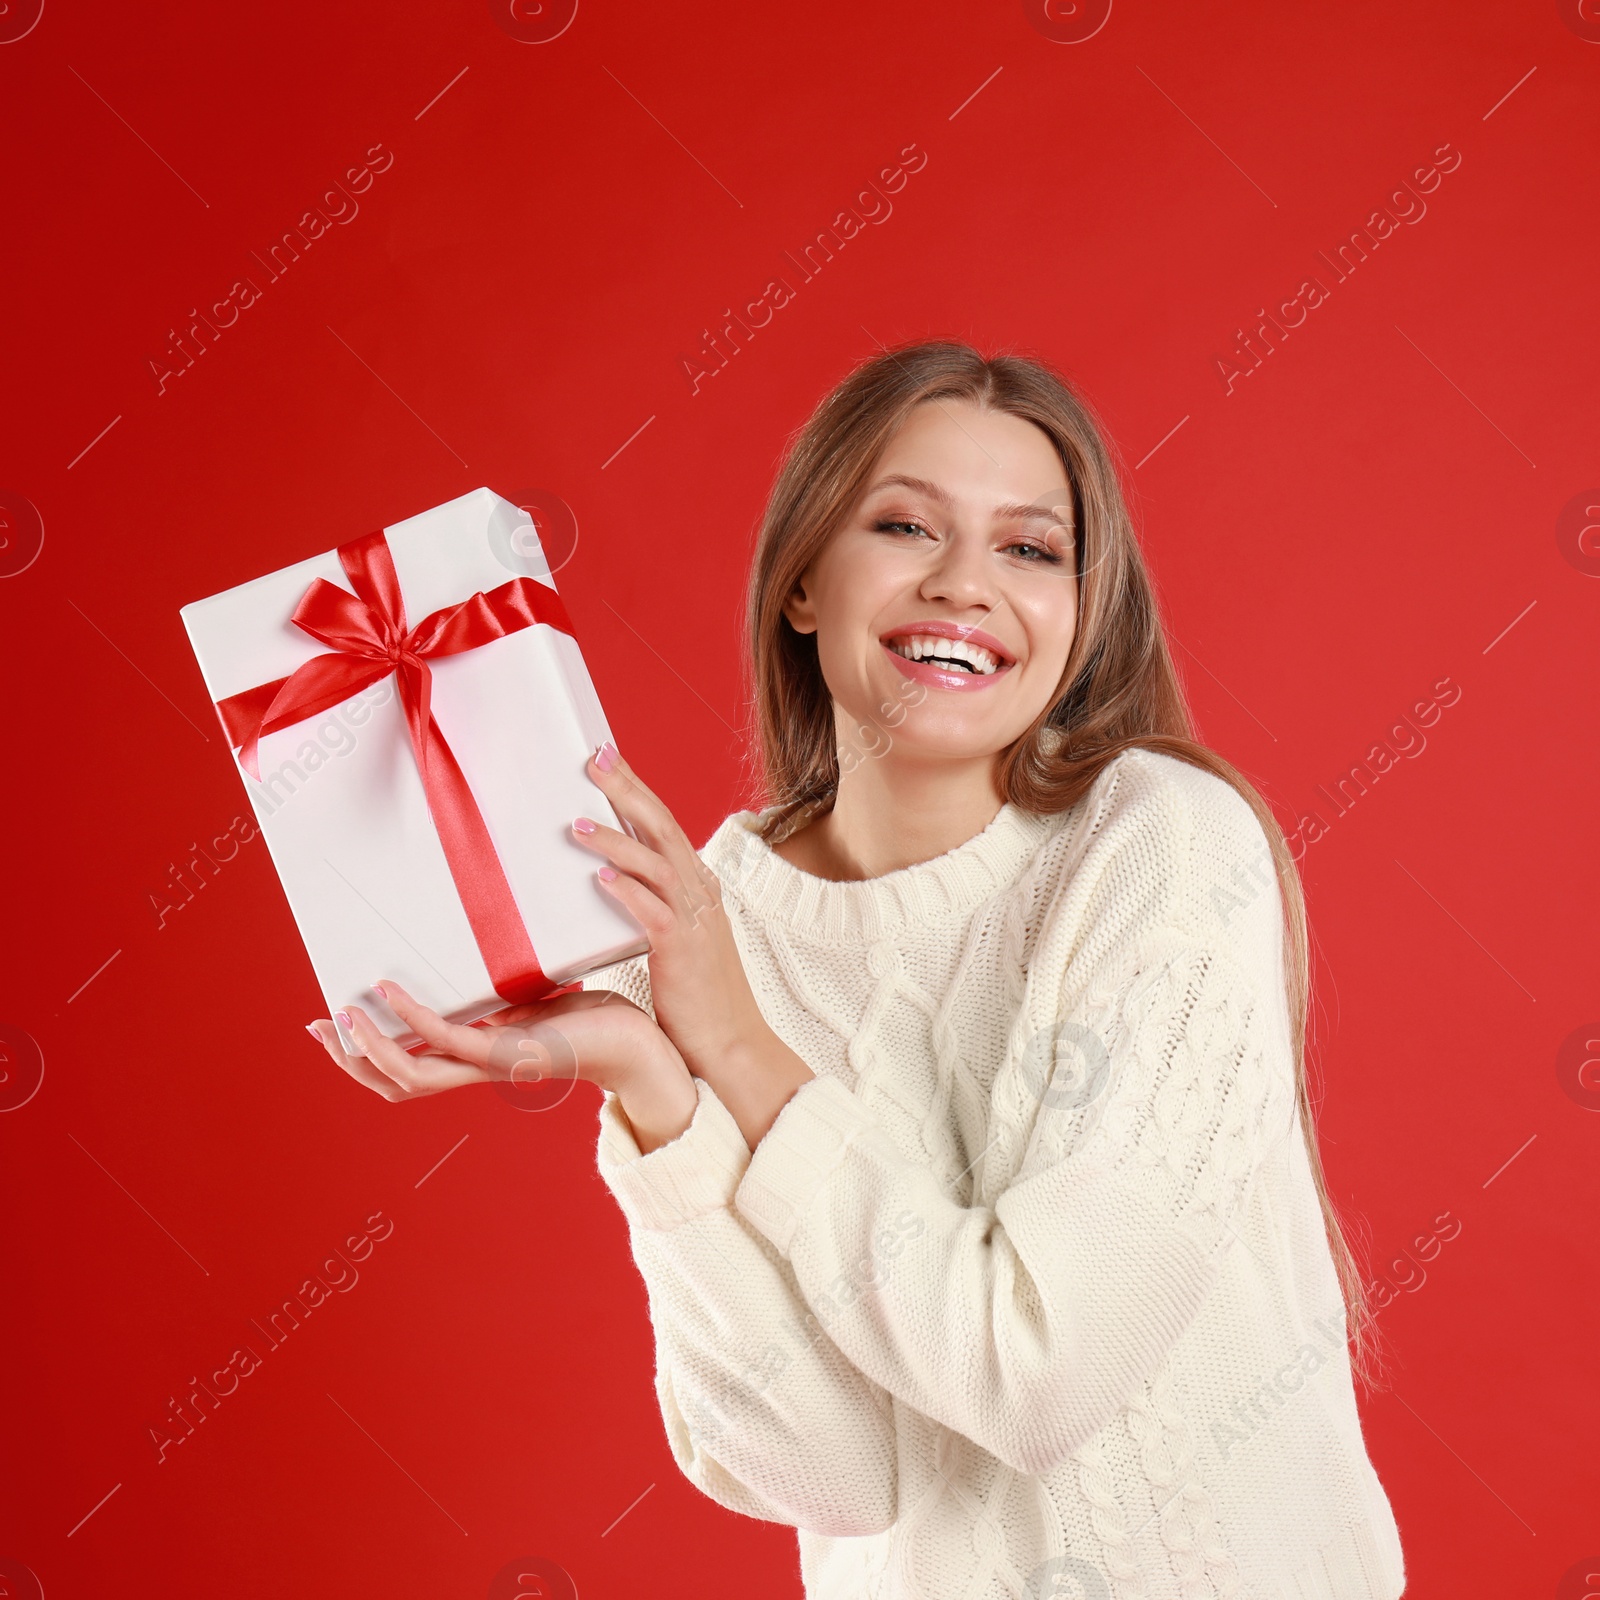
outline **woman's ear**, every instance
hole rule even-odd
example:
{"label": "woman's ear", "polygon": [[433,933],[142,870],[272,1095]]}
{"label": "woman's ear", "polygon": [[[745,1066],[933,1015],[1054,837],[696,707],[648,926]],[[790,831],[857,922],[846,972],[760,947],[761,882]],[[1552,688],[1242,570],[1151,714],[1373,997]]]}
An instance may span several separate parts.
{"label": "woman's ear", "polygon": [[796,582],[783,604],[784,615],[797,633],[814,633],[818,627],[815,613],[815,606],[806,592],[804,574]]}

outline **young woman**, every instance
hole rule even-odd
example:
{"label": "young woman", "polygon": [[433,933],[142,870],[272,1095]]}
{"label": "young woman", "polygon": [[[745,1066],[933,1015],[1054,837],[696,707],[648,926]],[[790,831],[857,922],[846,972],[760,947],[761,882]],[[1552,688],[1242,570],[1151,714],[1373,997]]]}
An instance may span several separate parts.
{"label": "young woman", "polygon": [[1271,811],[1237,770],[1194,740],[1107,447],[1082,401],[1041,364],[932,342],[870,360],[828,397],[795,441],[772,494],[754,563],[747,613],[766,808],[731,815],[698,854],[663,804],[608,745],[589,772],[636,836],[576,819],[574,836],[603,859],[598,878],[649,934],[650,955],[590,976],[582,991],[454,1027],[389,983],[384,998],[431,1046],[412,1058],[351,1010],[360,1057],[345,1058],[329,1025],[314,1028],[343,1068],[391,1101],[498,1077],[574,1072],[602,1088],[598,1166],[625,1213],[656,1329],[656,1391],[673,1454],[689,1479],[724,1507],[797,1527],[803,1583],[814,1600],[1036,1596],[1393,1600],[1405,1586],[1398,1529],[1360,1433],[1349,1349],[1364,1350],[1362,1290],[1324,1186],[1304,1077],[1306,930],[1296,870]]}

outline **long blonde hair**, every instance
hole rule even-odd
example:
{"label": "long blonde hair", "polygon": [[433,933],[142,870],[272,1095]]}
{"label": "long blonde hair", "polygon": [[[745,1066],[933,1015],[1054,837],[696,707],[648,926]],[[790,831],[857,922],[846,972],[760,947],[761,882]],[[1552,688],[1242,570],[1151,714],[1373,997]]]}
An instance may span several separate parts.
{"label": "long blonde hair", "polygon": [[881,451],[915,405],[930,400],[964,400],[1035,423],[1054,442],[1071,486],[1080,579],[1078,627],[1057,692],[1029,729],[1004,752],[996,775],[1001,794],[1022,810],[1042,816],[1071,808],[1111,760],[1130,746],[1164,752],[1209,771],[1232,785],[1254,809],[1272,851],[1284,909],[1284,952],[1300,1124],[1342,1293],[1356,1374],[1367,1382],[1373,1323],[1361,1275],[1327,1190],[1307,1086],[1305,1043],[1310,981],[1304,895],[1283,830],[1255,787],[1226,759],[1198,742],[1110,452],[1091,409],[1058,374],[1036,360],[1010,354],[986,358],[964,343],[934,340],[887,351],[862,363],[824,400],[790,442],[760,528],[746,598],[746,640],[756,784],[772,811],[762,826],[769,840],[790,834],[831,805],[840,777],[833,703],[820,669],[815,634],[799,634],[783,615],[784,599],[856,502]]}

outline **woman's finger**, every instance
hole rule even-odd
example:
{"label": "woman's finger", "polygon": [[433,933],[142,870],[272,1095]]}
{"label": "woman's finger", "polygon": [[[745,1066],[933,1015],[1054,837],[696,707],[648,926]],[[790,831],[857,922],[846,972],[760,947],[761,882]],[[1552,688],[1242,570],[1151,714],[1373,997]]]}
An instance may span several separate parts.
{"label": "woman's finger", "polygon": [[322,1045],[338,1066],[356,1081],[392,1103],[411,1097],[403,1087],[371,1065],[364,1057],[352,1057],[345,1052],[339,1042],[337,1033],[330,1019],[320,1019],[307,1025],[308,1030]]}
{"label": "woman's finger", "polygon": [[400,1098],[413,1098],[482,1082],[486,1079],[485,1073],[476,1067],[447,1056],[431,1054],[412,1056],[407,1053],[406,1058],[409,1062],[408,1081]]}
{"label": "woman's finger", "polygon": [[630,845],[643,843],[665,861],[671,873],[670,879],[640,868],[638,857],[615,856],[615,864],[650,883],[662,900],[694,923],[704,913],[721,907],[721,884],[707,867],[665,804],[638,778],[612,747],[610,769],[600,769],[597,757],[590,760],[593,778],[606,794],[620,818],[639,831],[640,839],[629,840]]}
{"label": "woman's finger", "polygon": [[603,889],[619,901],[640,925],[653,941],[669,934],[676,925],[676,913],[645,885],[628,874],[606,867],[597,873]]}
{"label": "woman's finger", "polygon": [[448,1055],[430,1056],[413,1056],[379,1029],[360,1007],[353,1005],[339,1015],[357,1047],[373,1067],[413,1095],[487,1080],[487,1075],[479,1068]]}
{"label": "woman's finger", "polygon": [[664,902],[670,904],[677,896],[679,881],[676,869],[654,848],[620,831],[595,822],[588,818],[578,818],[573,825],[574,838],[584,847],[602,856],[621,872],[625,872],[644,883]]}
{"label": "woman's finger", "polygon": [[484,1028],[451,1023],[409,995],[401,986],[388,978],[372,984],[373,991],[384,999],[394,1013],[425,1042],[444,1055],[481,1067],[487,1064],[494,1037],[493,1032]]}
{"label": "woman's finger", "polygon": [[684,854],[694,854],[693,847],[668,807],[638,777],[612,746],[608,745],[609,765],[601,768],[598,754],[589,758],[589,775],[610,801],[620,817],[639,830],[644,842],[661,853],[681,871]]}

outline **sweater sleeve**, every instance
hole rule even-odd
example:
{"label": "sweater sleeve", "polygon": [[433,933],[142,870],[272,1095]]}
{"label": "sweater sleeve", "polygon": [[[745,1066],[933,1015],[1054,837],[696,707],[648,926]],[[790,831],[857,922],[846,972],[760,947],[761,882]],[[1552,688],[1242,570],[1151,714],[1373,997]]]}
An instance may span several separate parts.
{"label": "sweater sleeve", "polygon": [[[838,1537],[881,1533],[897,1515],[895,1433],[890,1398],[847,1361],[810,1312],[786,1261],[732,1209],[732,1196],[749,1163],[749,1150],[734,1118],[704,1080],[696,1079],[698,1104],[690,1125],[674,1140],[642,1155],[615,1094],[606,1093],[601,1106],[597,1166],[628,1222],[631,1252],[646,1286],[656,1348],[655,1389],[670,1448],[680,1470],[702,1493],[737,1513]],[[648,1007],[648,979],[641,960],[593,976],[584,986],[613,988]]]}
{"label": "sweater sleeve", "polygon": [[[1059,1465],[1123,1408],[1192,1321],[1212,1283],[1244,1192],[1273,1144],[1296,1126],[1284,1003],[1275,960],[1262,973],[1236,959],[1237,941],[1203,911],[1215,903],[1203,881],[1174,918],[1171,894],[1138,895],[1114,871],[1105,880],[1108,939],[1079,941],[1099,955],[1065,963],[1050,1017],[1020,1020],[1010,1075],[995,1093],[1016,1099],[1011,1121],[1030,1132],[1015,1178],[986,1204],[959,1204],[932,1168],[907,1157],[856,1095],[837,1079],[819,1078],[797,1091],[758,1146],[735,1193],[735,1206],[789,1261],[801,1290],[845,1356],[888,1392],[1026,1474]],[[1277,895],[1260,896],[1250,946],[1258,950]]]}

